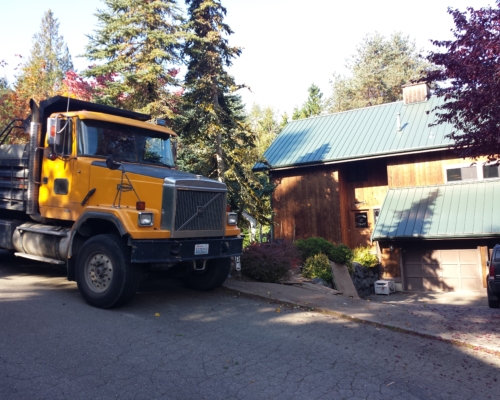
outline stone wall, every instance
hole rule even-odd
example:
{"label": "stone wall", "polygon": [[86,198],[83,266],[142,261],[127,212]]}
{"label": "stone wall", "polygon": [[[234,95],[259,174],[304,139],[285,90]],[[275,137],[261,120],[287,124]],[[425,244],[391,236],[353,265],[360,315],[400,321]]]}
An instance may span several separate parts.
{"label": "stone wall", "polygon": [[363,298],[375,293],[374,286],[375,281],[379,280],[379,266],[372,268],[367,268],[353,261],[353,268],[354,270],[351,276],[354,285],[357,291],[359,296]]}

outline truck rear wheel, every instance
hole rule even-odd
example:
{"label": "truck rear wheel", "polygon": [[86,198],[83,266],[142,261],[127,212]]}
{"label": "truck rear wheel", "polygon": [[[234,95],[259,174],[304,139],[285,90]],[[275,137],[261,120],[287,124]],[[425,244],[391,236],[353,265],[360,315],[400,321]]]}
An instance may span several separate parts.
{"label": "truck rear wheel", "polygon": [[186,286],[192,289],[200,291],[209,291],[221,286],[228,276],[230,269],[230,258],[221,258],[219,259],[213,259],[207,260],[205,269],[202,271],[191,271],[189,275],[181,279]]}
{"label": "truck rear wheel", "polygon": [[78,254],[76,264],[76,278],[79,291],[87,303],[98,308],[107,308],[116,307],[125,303],[134,296],[140,281],[140,268],[130,262],[130,249],[118,236],[110,234],[104,234],[93,237],[84,243]]}

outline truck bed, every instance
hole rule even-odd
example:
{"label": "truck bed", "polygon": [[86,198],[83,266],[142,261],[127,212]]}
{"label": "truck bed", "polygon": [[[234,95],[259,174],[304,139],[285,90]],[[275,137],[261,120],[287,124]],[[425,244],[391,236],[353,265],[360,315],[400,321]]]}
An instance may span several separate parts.
{"label": "truck bed", "polygon": [[26,144],[16,144],[12,145],[0,145],[0,209],[5,209],[22,211],[26,211],[26,206],[28,182],[28,153]]}

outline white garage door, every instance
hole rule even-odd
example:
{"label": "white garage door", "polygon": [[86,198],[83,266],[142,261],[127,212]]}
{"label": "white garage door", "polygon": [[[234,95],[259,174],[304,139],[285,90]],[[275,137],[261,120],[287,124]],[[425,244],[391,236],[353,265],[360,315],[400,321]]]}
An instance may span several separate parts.
{"label": "white garage door", "polygon": [[479,256],[478,252],[475,248],[474,250],[434,250],[430,251],[414,250],[405,250],[403,255],[405,286],[406,290],[415,291],[456,291],[460,290],[475,291],[479,291],[483,290],[480,277]]}

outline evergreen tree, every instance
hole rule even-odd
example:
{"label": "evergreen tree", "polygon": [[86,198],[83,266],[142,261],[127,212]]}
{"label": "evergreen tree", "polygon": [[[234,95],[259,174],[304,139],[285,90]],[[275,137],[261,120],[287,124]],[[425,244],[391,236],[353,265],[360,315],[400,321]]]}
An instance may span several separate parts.
{"label": "evergreen tree", "polygon": [[323,101],[322,99],[323,95],[320,90],[319,87],[314,84],[312,84],[308,89],[309,94],[308,98],[301,108],[299,109],[296,107],[294,108],[292,116],[292,120],[307,118],[313,116],[320,115],[324,108]]}
{"label": "evergreen tree", "polygon": [[104,0],[107,9],[98,11],[96,15],[99,22],[99,28],[90,36],[85,55],[88,59],[100,62],[84,72],[86,77],[105,78],[106,83],[100,90],[96,100],[103,103],[150,114],[156,117],[172,117],[177,97],[170,90],[179,84],[176,77],[179,70],[173,67],[180,62],[179,53],[182,37],[180,26],[183,20],[176,0],[157,0],[153,1],[135,0]]}
{"label": "evergreen tree", "polygon": [[222,137],[229,130],[234,130],[237,126],[239,121],[233,116],[224,97],[233,92],[238,88],[232,76],[224,68],[231,67],[233,59],[241,54],[241,48],[229,46],[226,36],[233,33],[229,26],[223,22],[226,12],[219,0],[186,0],[189,17],[187,25],[188,35],[185,48],[185,54],[188,59],[188,68],[185,79],[185,99],[187,103],[197,107],[192,112],[184,133],[193,139],[202,133],[215,140],[216,178],[224,182],[225,162],[222,147]]}
{"label": "evergreen tree", "polygon": [[424,77],[429,64],[417,51],[415,43],[401,33],[394,33],[388,39],[377,33],[366,36],[354,55],[348,61],[346,66],[349,70],[351,75],[345,78],[335,73],[332,85],[333,93],[328,102],[327,108],[328,112],[337,112],[402,100],[402,86],[416,80]]}
{"label": "evergreen tree", "polygon": [[287,125],[289,121],[289,117],[287,113],[285,112],[286,113],[282,114],[280,123],[279,124],[279,130],[278,134],[281,130],[283,130],[286,125]]}
{"label": "evergreen tree", "polygon": [[269,198],[264,196],[265,185],[250,171],[258,157],[255,142],[255,136],[246,120],[241,99],[234,92],[245,85],[237,85],[226,69],[232,65],[233,59],[241,54],[241,48],[229,46],[227,36],[233,33],[229,26],[224,22],[226,11],[219,0],[185,0],[188,7],[187,35],[184,52],[188,65],[185,81],[185,89],[182,118],[178,120],[178,130],[181,134],[182,150],[179,155],[182,166],[191,171],[203,174],[227,183],[229,201],[232,207],[241,211],[246,208],[248,212],[260,221],[268,221],[270,217]]}
{"label": "evergreen tree", "polygon": [[33,46],[30,55],[27,60],[22,66],[20,75],[18,76],[15,85],[18,101],[18,106],[27,112],[29,99],[32,98],[39,102],[44,99],[55,95],[61,90],[63,80],[67,71],[73,69],[71,57],[67,46],[64,41],[63,37],[59,35],[59,24],[50,8],[44,15],[39,32],[33,36]]}

